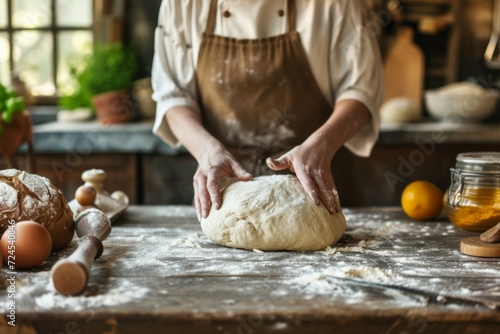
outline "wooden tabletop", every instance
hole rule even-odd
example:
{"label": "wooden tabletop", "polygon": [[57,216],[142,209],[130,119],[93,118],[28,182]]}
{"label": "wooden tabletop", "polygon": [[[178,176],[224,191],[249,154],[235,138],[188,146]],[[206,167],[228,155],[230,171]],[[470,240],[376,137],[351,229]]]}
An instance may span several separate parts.
{"label": "wooden tabletop", "polygon": [[[132,206],[114,225],[110,236],[104,242],[104,255],[93,264],[89,286],[81,297],[64,297],[56,293],[50,282],[50,269],[57,259],[68,256],[75,247],[75,239],[70,248],[53,255],[39,268],[15,273],[15,296],[0,295],[1,306],[15,300],[16,327],[9,326],[6,316],[0,319],[0,333],[230,333],[441,333],[500,333],[500,259],[475,258],[459,254],[459,239],[475,234],[459,230],[443,218],[436,222],[415,222],[404,216],[399,208],[374,208],[344,209],[348,225],[346,234],[337,245],[324,251],[310,252],[260,252],[226,248],[213,244],[202,233],[193,208],[184,206]],[[4,289],[10,285],[7,268],[2,268],[0,285]]]}

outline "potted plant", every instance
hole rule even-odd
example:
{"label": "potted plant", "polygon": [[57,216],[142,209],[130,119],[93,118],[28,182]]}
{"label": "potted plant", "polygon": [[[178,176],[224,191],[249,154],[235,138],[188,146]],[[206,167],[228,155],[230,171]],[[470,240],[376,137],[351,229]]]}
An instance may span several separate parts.
{"label": "potted plant", "polygon": [[26,142],[30,145],[32,141],[32,133],[31,118],[29,114],[25,109],[24,99],[18,95],[15,91],[6,89],[7,88],[0,83],[0,151],[7,159],[9,163],[15,167],[13,156],[17,149],[21,144]]}
{"label": "potted plant", "polygon": [[96,111],[99,122],[104,124],[128,122],[134,118],[134,104],[130,95],[130,91],[137,68],[136,53],[134,48],[117,43],[109,44],[95,45],[93,51],[83,59],[83,69],[77,76],[83,94],[89,93],[92,97],[92,101]]}
{"label": "potted plant", "polygon": [[95,116],[94,107],[92,101],[92,95],[89,91],[84,81],[85,80],[85,72],[82,57],[74,57],[69,60],[69,72],[72,84],[70,90],[70,94],[67,93],[68,88],[65,89],[66,95],[61,96],[58,101],[60,109],[58,113],[58,121],[85,121]]}

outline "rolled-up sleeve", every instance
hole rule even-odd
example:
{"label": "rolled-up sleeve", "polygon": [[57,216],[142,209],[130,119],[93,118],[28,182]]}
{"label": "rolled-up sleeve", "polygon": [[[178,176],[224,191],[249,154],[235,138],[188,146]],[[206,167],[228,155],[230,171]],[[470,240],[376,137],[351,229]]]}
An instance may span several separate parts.
{"label": "rolled-up sleeve", "polygon": [[331,45],[331,77],[335,98],[335,103],[348,99],[353,99],[365,104],[371,115],[371,122],[365,126],[344,145],[358,156],[368,157],[378,138],[380,123],[379,109],[383,99],[384,90],[383,71],[383,66],[376,35],[379,27],[377,19],[368,17],[369,12],[361,1],[344,0],[337,3],[336,10]]}
{"label": "rolled-up sleeve", "polygon": [[185,14],[180,1],[164,0],[161,4],[158,21],[158,25],[155,31],[155,51],[153,60],[152,73],[153,98],[157,104],[155,122],[153,128],[153,133],[172,146],[180,146],[179,142],[171,130],[165,116],[168,111],[174,107],[181,106],[187,106],[199,112],[197,101],[195,70],[189,38],[189,34],[186,30],[182,17]]}

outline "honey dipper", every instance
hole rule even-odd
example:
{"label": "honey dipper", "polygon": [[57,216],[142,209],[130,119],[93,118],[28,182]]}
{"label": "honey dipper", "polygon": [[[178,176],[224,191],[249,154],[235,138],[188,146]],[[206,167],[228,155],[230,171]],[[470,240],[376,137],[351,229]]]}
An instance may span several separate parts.
{"label": "honey dipper", "polygon": [[100,210],[92,208],[81,212],[76,218],[76,232],[79,238],[77,249],[67,258],[59,260],[53,267],[51,271],[51,276],[52,282],[56,290],[63,295],[70,296],[75,296],[81,294],[86,288],[90,274],[90,270],[93,260],[98,258],[102,255],[103,249],[102,241],[107,238],[111,231],[111,223],[108,217]]}

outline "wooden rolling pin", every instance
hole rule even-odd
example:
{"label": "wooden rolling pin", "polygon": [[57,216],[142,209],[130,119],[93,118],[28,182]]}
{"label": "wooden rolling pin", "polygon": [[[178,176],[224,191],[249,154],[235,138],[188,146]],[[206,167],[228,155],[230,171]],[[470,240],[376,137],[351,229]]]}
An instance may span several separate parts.
{"label": "wooden rolling pin", "polygon": [[76,230],[78,237],[80,237],[77,248],[73,254],[67,258],[59,260],[54,266],[51,271],[51,276],[52,282],[56,290],[60,293],[67,296],[75,296],[80,294],[86,289],[90,274],[90,270],[93,260],[98,258],[102,255],[103,249],[102,241],[107,238],[111,231],[111,223],[108,217],[100,210],[91,208],[80,213],[76,218]]}

